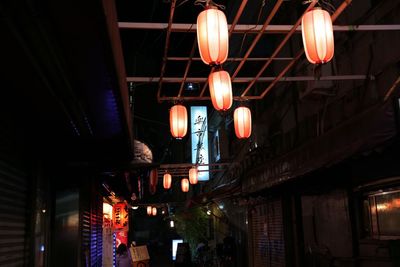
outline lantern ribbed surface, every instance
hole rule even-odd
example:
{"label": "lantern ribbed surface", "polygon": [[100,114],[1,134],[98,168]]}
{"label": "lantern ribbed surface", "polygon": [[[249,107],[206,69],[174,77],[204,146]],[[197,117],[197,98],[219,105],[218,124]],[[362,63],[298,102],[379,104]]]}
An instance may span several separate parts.
{"label": "lantern ribbed surface", "polygon": [[235,109],[234,114],[234,124],[235,132],[236,136],[240,139],[244,139],[250,137],[252,130],[252,125],[251,112],[249,108],[245,107],[239,107]]}
{"label": "lantern ribbed surface", "polygon": [[334,54],[334,42],[333,29],[331,17],[328,12],[319,8],[314,8],[305,14],[302,19],[302,36],[304,48],[306,56],[310,63],[317,64],[321,64],[329,62],[332,58]]}
{"label": "lantern ribbed surface", "polygon": [[210,94],[213,106],[217,111],[225,111],[229,109],[232,105],[233,100],[232,93],[232,89],[231,80],[230,76],[228,72],[223,70],[212,72],[209,76],[208,80],[209,84]]}
{"label": "lantern ribbed surface", "polygon": [[179,105],[174,105],[170,110],[170,129],[172,136],[178,139],[181,139],[186,135],[187,131],[188,117],[186,107],[178,104]]}
{"label": "lantern ribbed surface", "polygon": [[225,14],[221,11],[214,7],[209,7],[198,15],[197,22],[197,36],[198,46],[201,58],[204,63],[210,65],[219,65],[225,62],[227,58],[228,54],[229,46],[229,40],[228,27],[227,20]]}

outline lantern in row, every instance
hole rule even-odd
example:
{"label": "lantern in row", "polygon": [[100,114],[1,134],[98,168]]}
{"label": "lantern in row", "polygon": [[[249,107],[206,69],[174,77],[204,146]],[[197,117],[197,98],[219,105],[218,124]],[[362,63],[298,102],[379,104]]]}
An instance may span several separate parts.
{"label": "lantern in row", "polygon": [[183,178],[181,181],[181,186],[182,192],[188,192],[189,190],[189,180],[187,178]]}
{"label": "lantern in row", "polygon": [[208,81],[209,84],[210,94],[213,106],[217,111],[225,111],[229,109],[232,105],[232,88],[230,76],[228,72],[223,70],[213,71],[209,76]]}
{"label": "lantern in row", "polygon": [[186,135],[187,131],[188,117],[186,107],[178,104],[179,105],[174,105],[170,110],[170,129],[171,133],[174,138],[181,139]]}
{"label": "lantern in row", "polygon": [[156,216],[157,214],[157,209],[158,208],[154,207],[152,209],[152,216]]}
{"label": "lantern in row", "polygon": [[225,62],[227,58],[228,54],[229,46],[229,40],[228,27],[227,20],[225,14],[214,6],[207,6],[206,9],[199,14],[197,20],[197,38],[200,55],[202,60],[205,64],[212,65],[219,65]]}
{"label": "lantern in row", "polygon": [[306,13],[302,18],[302,36],[305,53],[307,58],[310,63],[317,64],[321,64],[329,62],[332,58],[334,54],[334,42],[333,29],[331,17],[328,12],[319,8],[314,8]]}
{"label": "lantern in row", "polygon": [[163,177],[163,185],[164,189],[169,189],[171,188],[172,178],[171,174],[167,173],[165,173]]}
{"label": "lantern in row", "polygon": [[147,206],[147,214],[150,216],[152,213],[152,206]]}
{"label": "lantern in row", "polygon": [[198,171],[197,167],[193,166],[195,167],[192,167],[189,171],[189,180],[190,184],[192,184],[193,185],[198,183]]}
{"label": "lantern in row", "polygon": [[252,127],[251,112],[249,108],[245,107],[239,107],[235,109],[234,114],[234,124],[235,132],[236,136],[240,139],[244,139],[250,137],[252,131]]}
{"label": "lantern in row", "polygon": [[155,194],[158,182],[158,173],[157,169],[154,169],[150,171],[149,182],[149,190],[151,194]]}

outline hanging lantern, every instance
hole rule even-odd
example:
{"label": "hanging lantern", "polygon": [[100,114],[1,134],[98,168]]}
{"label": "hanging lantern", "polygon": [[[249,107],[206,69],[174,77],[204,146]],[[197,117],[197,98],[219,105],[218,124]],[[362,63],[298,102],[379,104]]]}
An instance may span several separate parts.
{"label": "hanging lantern", "polygon": [[229,40],[227,20],[224,13],[213,6],[209,6],[198,15],[197,22],[197,37],[199,50],[202,61],[206,64],[211,65],[219,65],[225,62],[227,58],[228,54],[229,44],[228,40]]}
{"label": "hanging lantern", "polygon": [[152,216],[156,216],[157,214],[157,208],[156,207],[152,207]]}
{"label": "hanging lantern", "polygon": [[332,58],[334,54],[334,42],[333,29],[331,17],[328,12],[319,8],[314,8],[305,14],[302,19],[302,36],[304,48],[307,58],[310,63],[317,64],[321,64],[329,62]]}
{"label": "hanging lantern", "polygon": [[186,178],[185,178],[181,180],[181,186],[182,192],[188,192],[189,190],[189,180]]}
{"label": "hanging lantern", "polygon": [[172,178],[171,174],[167,173],[165,173],[163,177],[163,185],[164,189],[170,189],[172,180]]}
{"label": "hanging lantern", "polygon": [[170,110],[170,129],[172,136],[178,139],[181,139],[186,135],[187,131],[187,127],[188,119],[186,107],[182,105],[174,105]]}
{"label": "hanging lantern", "polygon": [[197,167],[192,167],[189,171],[189,180],[190,184],[197,184],[198,182],[198,171]]}
{"label": "hanging lantern", "polygon": [[210,94],[213,106],[217,111],[225,111],[229,109],[232,105],[232,88],[231,81],[229,73],[223,70],[219,70],[211,73],[208,78],[209,86],[210,90]]}
{"label": "hanging lantern", "polygon": [[235,109],[234,114],[234,122],[235,132],[236,136],[240,139],[244,139],[250,137],[252,129],[251,112],[249,108],[245,107],[239,107]]}
{"label": "hanging lantern", "polygon": [[155,194],[157,186],[158,180],[158,173],[157,169],[153,169],[150,171],[149,182],[149,190],[151,194]]}
{"label": "hanging lantern", "polygon": [[152,213],[152,207],[151,206],[147,206],[147,214],[150,216]]}

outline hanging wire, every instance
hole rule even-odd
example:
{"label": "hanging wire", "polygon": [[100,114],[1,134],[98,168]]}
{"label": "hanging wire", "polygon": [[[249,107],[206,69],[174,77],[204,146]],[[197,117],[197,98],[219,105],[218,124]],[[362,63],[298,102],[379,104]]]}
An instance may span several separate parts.
{"label": "hanging wire", "polygon": [[204,8],[208,6],[215,6],[222,10],[225,10],[226,7],[224,5],[215,3],[214,1],[210,0],[196,0],[194,4],[195,5],[199,5],[204,7]]}
{"label": "hanging wire", "polygon": [[[322,8],[332,14],[336,11],[336,9],[334,5],[330,3],[330,0],[317,0],[317,4]],[[315,1],[313,0],[306,0],[301,3],[304,5],[306,5],[311,3]]]}

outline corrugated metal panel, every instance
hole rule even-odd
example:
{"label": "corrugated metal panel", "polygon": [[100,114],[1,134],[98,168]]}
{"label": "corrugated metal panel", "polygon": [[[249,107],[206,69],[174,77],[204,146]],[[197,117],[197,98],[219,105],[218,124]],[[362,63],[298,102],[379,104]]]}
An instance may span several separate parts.
{"label": "corrugated metal panel", "polygon": [[102,220],[103,216],[102,212],[102,199],[100,194],[96,191],[92,191],[90,202],[90,209],[82,211],[81,226],[82,244],[83,254],[86,258],[85,260],[86,266],[97,267],[102,267]]}
{"label": "corrugated metal panel", "polygon": [[29,253],[27,243],[27,208],[28,198],[27,193],[28,187],[26,174],[1,162],[0,165],[0,266],[26,266],[28,263],[28,259]]}
{"label": "corrugated metal panel", "polygon": [[255,206],[255,209],[252,214],[252,229],[253,251],[253,266],[256,267],[285,267],[285,251],[283,230],[282,209],[282,205],[281,200],[274,200],[263,204]]}

